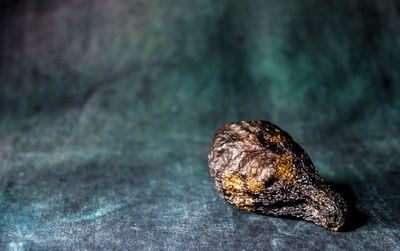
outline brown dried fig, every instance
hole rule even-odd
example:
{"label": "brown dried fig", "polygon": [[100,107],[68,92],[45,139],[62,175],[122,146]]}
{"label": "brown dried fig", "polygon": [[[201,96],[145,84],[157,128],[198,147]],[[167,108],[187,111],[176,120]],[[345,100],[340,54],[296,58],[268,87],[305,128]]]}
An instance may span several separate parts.
{"label": "brown dried fig", "polygon": [[215,134],[208,157],[208,161],[210,169],[210,178],[214,183],[220,196],[238,208],[274,216],[294,216],[311,222],[330,230],[337,231],[344,224],[347,207],[343,198],[331,189],[319,175],[308,155],[289,135],[277,126],[267,121],[243,121],[224,125]]}

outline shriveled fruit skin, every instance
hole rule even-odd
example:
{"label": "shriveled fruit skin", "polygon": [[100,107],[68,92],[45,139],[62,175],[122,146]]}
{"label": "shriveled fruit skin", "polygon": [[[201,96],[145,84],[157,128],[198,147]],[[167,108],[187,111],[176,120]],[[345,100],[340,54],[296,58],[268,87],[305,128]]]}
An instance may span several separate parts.
{"label": "shriveled fruit skin", "polygon": [[208,156],[208,162],[210,169],[210,176],[220,196],[238,208],[274,216],[294,216],[311,222],[330,230],[337,231],[343,226],[347,209],[346,203],[340,194],[333,191],[319,175],[307,153],[294,141],[290,135],[275,125],[267,121],[258,120],[256,121],[245,121],[227,124],[218,129],[213,139]]}

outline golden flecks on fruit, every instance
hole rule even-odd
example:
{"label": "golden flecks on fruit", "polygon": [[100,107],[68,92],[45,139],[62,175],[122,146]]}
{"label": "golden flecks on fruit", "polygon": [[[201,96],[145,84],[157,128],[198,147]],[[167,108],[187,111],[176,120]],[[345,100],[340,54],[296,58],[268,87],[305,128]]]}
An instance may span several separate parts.
{"label": "golden flecks on fruit", "polygon": [[251,177],[248,177],[246,180],[246,186],[249,190],[253,192],[260,193],[262,190],[263,186],[263,182],[260,181],[255,178]]}
{"label": "golden flecks on fruit", "polygon": [[284,154],[277,159],[276,162],[278,168],[275,174],[276,177],[285,179],[286,180],[292,183],[296,182],[295,181],[295,176],[297,175],[297,171],[294,165],[292,156],[287,154]]}
{"label": "golden flecks on fruit", "polygon": [[235,204],[238,208],[247,210],[248,211],[254,211],[255,209],[254,204],[252,199],[248,197],[249,198],[244,198],[244,200],[240,201],[240,203],[239,204]]}
{"label": "golden flecks on fruit", "polygon": [[226,176],[226,177],[222,179],[223,186],[225,187],[227,195],[231,196],[227,199],[231,204],[232,204],[241,209],[244,209],[249,211],[253,211],[256,209],[252,206],[254,206],[254,202],[250,196],[246,194],[246,189],[244,180],[243,176],[236,174],[231,174]]}
{"label": "golden flecks on fruit", "polygon": [[286,138],[282,137],[281,136],[279,133],[278,135],[274,135],[268,138],[268,141],[271,143],[275,143],[273,144],[280,143],[284,143],[286,142]]}
{"label": "golden flecks on fruit", "polygon": [[242,178],[242,176],[235,174],[230,174],[222,180],[224,186],[228,194],[240,193],[244,192],[244,182]]}

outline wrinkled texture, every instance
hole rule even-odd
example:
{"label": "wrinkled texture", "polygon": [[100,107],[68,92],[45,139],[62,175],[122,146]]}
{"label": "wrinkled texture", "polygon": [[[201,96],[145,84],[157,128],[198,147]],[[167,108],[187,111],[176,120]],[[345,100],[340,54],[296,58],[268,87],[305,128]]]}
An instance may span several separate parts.
{"label": "wrinkled texture", "polygon": [[338,231],[344,223],[347,207],[344,199],[330,188],[320,176],[307,154],[291,137],[291,136],[275,125],[266,121],[243,121],[224,125],[215,133],[208,157],[211,178],[220,196],[238,208],[276,216],[292,216],[304,219],[330,230]]}

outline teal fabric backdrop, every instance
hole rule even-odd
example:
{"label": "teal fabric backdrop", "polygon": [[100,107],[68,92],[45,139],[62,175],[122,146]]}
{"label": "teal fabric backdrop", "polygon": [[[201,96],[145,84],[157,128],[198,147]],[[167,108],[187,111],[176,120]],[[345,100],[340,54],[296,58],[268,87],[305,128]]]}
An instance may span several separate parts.
{"label": "teal fabric backdrop", "polygon": [[[341,0],[329,1],[292,1],[132,0],[8,1],[0,3],[0,247],[22,249],[106,249],[117,248],[138,250],[155,249],[247,249],[385,249],[392,250],[400,248],[400,136],[400,5],[398,1]],[[308,152],[320,174],[346,196],[352,209],[348,226],[341,233],[330,232],[307,222],[257,215],[236,209],[219,198],[208,176],[207,154],[214,132],[225,122],[267,119],[290,133]]]}

